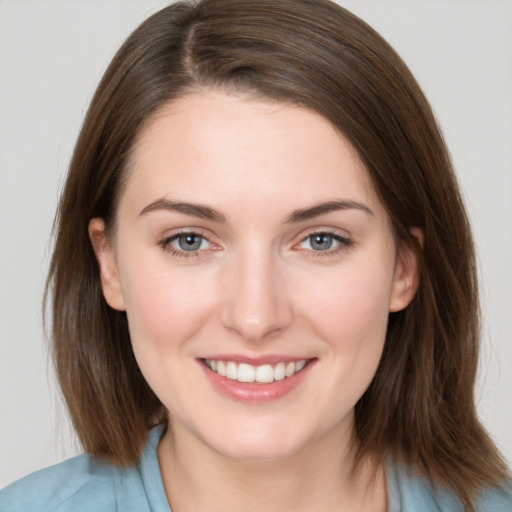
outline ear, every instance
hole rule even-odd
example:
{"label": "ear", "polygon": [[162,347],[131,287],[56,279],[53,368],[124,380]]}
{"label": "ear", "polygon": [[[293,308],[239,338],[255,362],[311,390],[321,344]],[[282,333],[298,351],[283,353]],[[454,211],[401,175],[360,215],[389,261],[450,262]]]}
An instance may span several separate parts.
{"label": "ear", "polygon": [[100,277],[103,294],[107,303],[114,309],[119,310],[124,310],[125,306],[122,288],[112,246],[108,240],[106,234],[104,221],[100,218],[94,218],[90,220],[88,228],[90,239],[98,262],[100,273]]}
{"label": "ear", "polygon": [[[401,243],[398,249],[389,308],[391,312],[397,312],[406,308],[413,299],[419,284],[419,278],[420,268],[417,252],[409,244]],[[412,228],[411,233],[417,240],[420,246],[423,246],[423,232],[418,228]]]}

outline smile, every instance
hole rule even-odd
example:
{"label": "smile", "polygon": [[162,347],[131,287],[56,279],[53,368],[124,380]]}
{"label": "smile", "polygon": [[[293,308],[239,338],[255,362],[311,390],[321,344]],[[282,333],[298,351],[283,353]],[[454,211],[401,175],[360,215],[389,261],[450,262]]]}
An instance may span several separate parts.
{"label": "smile", "polygon": [[224,361],[209,359],[203,359],[205,365],[217,374],[228,379],[244,383],[259,383],[266,384],[286,379],[301,371],[309,361],[305,359],[294,362],[280,362],[276,364],[266,364],[255,366],[245,363],[238,363],[231,361]]}

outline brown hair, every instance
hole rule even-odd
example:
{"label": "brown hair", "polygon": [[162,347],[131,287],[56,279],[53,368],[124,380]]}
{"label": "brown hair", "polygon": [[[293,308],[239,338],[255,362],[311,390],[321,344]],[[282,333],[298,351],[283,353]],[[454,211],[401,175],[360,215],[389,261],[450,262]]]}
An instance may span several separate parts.
{"label": "brown hair", "polygon": [[[54,357],[62,391],[84,448],[96,456],[108,456],[119,464],[135,463],[151,426],[165,422],[165,410],[140,373],[132,353],[126,315],[108,307],[102,295],[97,264],[88,235],[88,221],[99,216],[112,226],[125,168],[136,138],[147,120],[166,102],[198,89],[216,89],[296,104],[320,113],[344,134],[357,150],[390,217],[398,239],[414,247],[422,263],[418,293],[406,310],[391,314],[383,357],[373,382],[356,406],[356,432],[359,458],[369,454],[379,458],[389,455],[438,483],[455,490],[469,510],[480,487],[498,484],[506,475],[506,466],[478,420],[473,397],[479,339],[478,296],[473,245],[470,228],[445,145],[429,105],[412,75],[393,49],[371,28],[349,12],[327,0],[204,0],[197,2],[178,2],[156,13],[133,32],[115,56],[96,91],[77,142],[56,218],[56,242],[46,290],[52,292]],[[412,226],[422,229],[424,237],[422,250],[411,233]]]}

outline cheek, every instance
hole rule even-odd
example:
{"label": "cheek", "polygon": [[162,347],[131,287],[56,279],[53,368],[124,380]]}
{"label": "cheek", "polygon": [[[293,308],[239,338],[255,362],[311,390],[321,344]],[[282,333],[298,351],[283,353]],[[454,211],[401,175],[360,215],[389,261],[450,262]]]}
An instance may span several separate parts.
{"label": "cheek", "polygon": [[380,359],[385,339],[388,320],[392,278],[392,266],[390,262],[369,261],[362,265],[342,268],[330,275],[329,279],[312,282],[310,288],[311,293],[308,298],[307,314],[310,322],[314,327],[321,338],[327,341],[330,349],[337,359],[337,363],[343,367],[343,371],[359,371],[366,373],[374,371]]}
{"label": "cheek", "polygon": [[200,338],[200,331],[211,316],[211,312],[214,307],[211,278],[196,273],[193,278],[186,272],[173,270],[170,266],[160,264],[160,270],[155,262],[145,265],[137,264],[127,271],[123,286],[132,347],[138,365],[149,385],[167,408],[182,416],[187,414],[187,400],[198,401],[199,397],[194,396],[194,383],[191,379],[190,365],[196,360],[190,357],[194,348],[194,341]]}
{"label": "cheek", "polygon": [[150,262],[146,265],[135,264],[124,274],[129,277],[123,284],[127,314],[130,327],[130,331],[134,347],[143,344],[144,348],[150,346],[157,346],[161,349],[175,350],[180,344],[180,340],[190,339],[214,306],[213,299],[211,276],[206,273],[202,275],[196,272],[193,276],[186,270],[181,269],[177,271],[170,266]]}
{"label": "cheek", "polygon": [[330,424],[334,424],[351,411],[367,389],[373,379],[381,359],[384,345],[388,320],[389,297],[391,284],[389,279],[383,279],[381,275],[368,270],[361,272],[352,269],[348,274],[341,273],[329,282],[328,291],[317,289],[310,303],[309,316],[309,323],[315,330],[314,334],[325,342],[323,356],[327,368],[322,377],[325,394],[316,398],[320,410],[328,411],[326,421]]}

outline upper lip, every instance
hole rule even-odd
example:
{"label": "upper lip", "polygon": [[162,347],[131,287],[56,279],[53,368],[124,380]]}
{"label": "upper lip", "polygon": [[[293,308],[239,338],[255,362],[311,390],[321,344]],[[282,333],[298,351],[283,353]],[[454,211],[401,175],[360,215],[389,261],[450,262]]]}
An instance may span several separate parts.
{"label": "upper lip", "polygon": [[295,362],[313,359],[312,357],[300,356],[270,354],[254,356],[246,356],[238,354],[213,354],[200,358],[217,361],[231,361],[239,364],[244,363],[256,366],[267,364],[273,364]]}

